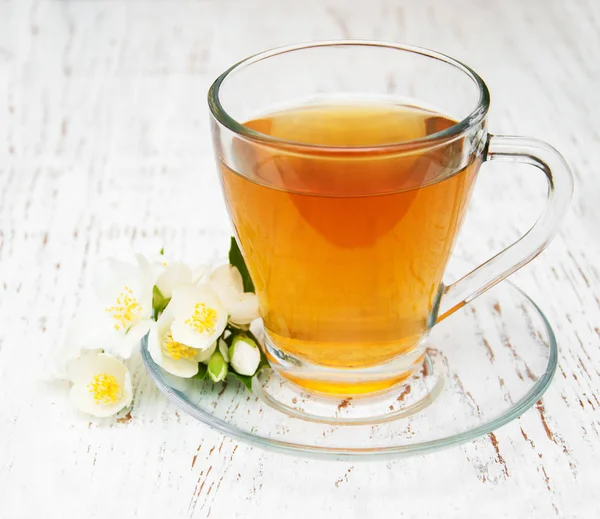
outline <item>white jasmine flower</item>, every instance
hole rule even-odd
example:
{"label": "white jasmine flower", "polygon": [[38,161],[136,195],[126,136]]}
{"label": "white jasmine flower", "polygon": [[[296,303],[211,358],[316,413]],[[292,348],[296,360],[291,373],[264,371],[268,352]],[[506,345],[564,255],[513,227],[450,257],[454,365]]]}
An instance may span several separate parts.
{"label": "white jasmine flower", "polygon": [[225,307],[230,317],[229,318],[232,323],[240,325],[248,324],[259,317],[258,299],[256,295],[250,292],[245,293],[243,287],[243,282],[242,277],[238,269],[231,265],[227,264],[217,267],[211,274],[209,280],[210,287],[215,291]]}
{"label": "white jasmine flower", "polygon": [[236,336],[233,340],[231,347],[229,349],[229,357],[232,368],[240,375],[253,376],[256,372],[261,360],[260,350],[255,342],[249,338],[242,336]]}
{"label": "white jasmine flower", "polygon": [[72,329],[74,336],[70,337],[71,342],[79,344],[85,349],[103,349],[123,357],[129,357],[133,348],[148,331],[151,325],[153,276],[148,263],[143,257],[139,256],[137,265],[110,258],[101,262],[98,266],[93,281],[92,292],[84,303]]}
{"label": "white jasmine flower", "polygon": [[223,332],[227,324],[228,315],[220,300],[208,285],[202,284],[197,286],[179,288],[174,290],[171,301],[167,307],[172,313],[174,319],[170,327],[173,340],[177,342],[199,350],[205,350],[212,346]]}
{"label": "white jasmine flower", "polygon": [[89,353],[70,362],[67,369],[68,377],[73,383],[71,390],[71,398],[76,407],[86,413],[98,417],[105,417],[115,414],[130,404],[132,400],[132,387],[130,374],[126,366],[118,359],[106,354]]}
{"label": "white jasmine flower", "polygon": [[174,320],[174,317],[169,305],[161,315],[156,323],[150,331],[148,339],[148,350],[155,363],[169,373],[182,378],[188,378],[192,377],[198,373],[198,362],[207,362],[217,347],[216,342],[204,350],[194,348],[174,340],[171,331],[171,326]]}

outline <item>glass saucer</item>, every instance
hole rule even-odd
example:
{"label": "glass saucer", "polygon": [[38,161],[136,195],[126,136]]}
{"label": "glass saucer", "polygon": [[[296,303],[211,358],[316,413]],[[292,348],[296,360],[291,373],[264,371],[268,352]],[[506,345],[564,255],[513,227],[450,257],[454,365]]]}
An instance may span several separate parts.
{"label": "glass saucer", "polygon": [[146,340],[142,340],[142,357],[147,371],[162,393],[185,412],[226,435],[266,448],[297,455],[338,459],[383,459],[427,452],[466,442],[488,433],[517,418],[538,401],[549,386],[557,366],[557,346],[552,328],[538,307],[526,294],[509,282],[505,281],[434,327],[427,338],[427,353],[423,369],[405,383],[381,395],[366,398],[337,400],[306,393],[271,370],[264,370],[254,381],[253,394],[235,380],[222,384],[173,377],[156,365],[148,353]]}

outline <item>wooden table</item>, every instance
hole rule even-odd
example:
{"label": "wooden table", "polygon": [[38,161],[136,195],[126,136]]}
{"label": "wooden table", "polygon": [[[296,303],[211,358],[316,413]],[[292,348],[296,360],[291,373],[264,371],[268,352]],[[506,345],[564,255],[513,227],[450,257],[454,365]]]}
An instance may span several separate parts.
{"label": "wooden table", "polygon": [[[127,518],[337,517],[518,518],[532,517],[591,518],[600,515],[600,349],[600,242],[600,177],[600,3],[594,0],[458,1],[228,0],[92,0],[54,1],[4,0],[0,10],[0,517]],[[256,51],[290,42],[337,38],[361,38],[406,42],[445,51],[470,65],[487,80],[493,97],[489,126],[493,132],[533,135],[558,146],[572,166],[578,186],[570,215],[549,250],[513,277],[540,304],[557,332],[561,360],[554,383],[540,404],[490,436],[436,454],[387,462],[322,462],[271,453],[228,439],[179,412],[155,390],[138,361],[134,368],[135,400],[130,414],[116,421],[90,421],[69,408],[65,386],[42,379],[61,331],[78,307],[80,290],[90,279],[90,267],[99,257],[133,248],[147,253],[165,247],[174,255],[193,260],[202,239],[228,227],[213,162],[205,97],[210,82],[231,63]],[[532,168],[485,164],[457,252],[482,261],[511,242],[533,222],[543,204],[544,181]]]}

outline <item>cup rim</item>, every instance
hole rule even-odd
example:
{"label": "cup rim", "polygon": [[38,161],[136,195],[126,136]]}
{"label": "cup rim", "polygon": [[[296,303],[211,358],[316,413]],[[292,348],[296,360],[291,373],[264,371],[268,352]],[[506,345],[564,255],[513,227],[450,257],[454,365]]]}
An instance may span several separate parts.
{"label": "cup rim", "polygon": [[[412,149],[426,145],[433,145],[460,135],[466,130],[479,124],[485,117],[489,109],[490,97],[488,88],[484,81],[473,69],[448,55],[422,47],[388,42],[369,40],[345,40],[328,40],[307,42],[278,47],[252,55],[238,62],[217,77],[208,91],[208,104],[212,115],[218,122],[231,131],[246,138],[266,144],[284,146],[300,150],[321,150],[329,152],[367,152],[371,151]],[[399,142],[365,146],[336,146],[305,143],[277,138],[254,130],[237,121],[227,113],[220,101],[220,88],[229,75],[237,70],[278,55],[311,48],[333,46],[353,46],[382,47],[416,54],[438,60],[455,67],[467,75],[478,87],[479,97],[476,107],[464,118],[448,128],[426,136]]]}

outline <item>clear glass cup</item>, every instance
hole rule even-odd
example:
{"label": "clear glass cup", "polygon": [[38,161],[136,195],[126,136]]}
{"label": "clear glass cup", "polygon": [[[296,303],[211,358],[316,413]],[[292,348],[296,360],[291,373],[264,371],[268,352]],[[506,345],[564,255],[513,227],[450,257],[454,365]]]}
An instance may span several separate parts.
{"label": "clear glass cup", "polygon": [[[264,324],[266,352],[272,366],[284,377],[310,391],[341,396],[373,395],[401,383],[422,366],[429,329],[534,258],[550,242],[567,210],[573,189],[573,178],[562,156],[548,144],[528,138],[490,135],[485,127],[490,95],[484,81],[466,65],[437,52],[397,44],[362,41],[333,41],[302,44],[268,51],[243,60],[218,77],[208,93],[215,150],[227,206],[259,297]],[[450,286],[443,283],[443,276],[481,164],[488,159],[527,163],[542,171],[549,182],[548,203],[538,221],[522,238]],[[409,126],[423,132],[401,134]]]}

